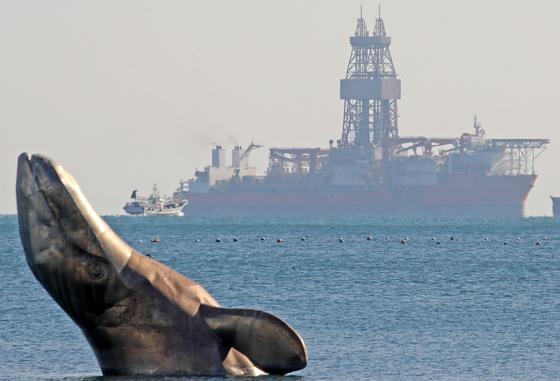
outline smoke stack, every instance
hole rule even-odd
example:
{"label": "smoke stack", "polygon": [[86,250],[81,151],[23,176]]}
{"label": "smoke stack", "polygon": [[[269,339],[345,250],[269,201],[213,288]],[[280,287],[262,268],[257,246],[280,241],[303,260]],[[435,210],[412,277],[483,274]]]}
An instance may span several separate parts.
{"label": "smoke stack", "polygon": [[241,158],[243,154],[243,150],[241,146],[235,146],[232,150],[232,166],[235,168],[239,168],[241,165]]}
{"label": "smoke stack", "polygon": [[222,146],[217,145],[212,151],[212,167],[220,168],[226,166],[225,159],[225,151],[222,147]]}

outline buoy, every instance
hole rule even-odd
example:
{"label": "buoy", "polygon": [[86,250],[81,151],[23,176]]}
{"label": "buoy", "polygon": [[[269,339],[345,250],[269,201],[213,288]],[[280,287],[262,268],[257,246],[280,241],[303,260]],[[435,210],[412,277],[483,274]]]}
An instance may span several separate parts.
{"label": "buoy", "polygon": [[373,239],[373,237],[372,236],[368,236],[365,238],[369,241],[372,241]]}
{"label": "buoy", "polygon": [[158,238],[153,238],[149,241],[152,243],[160,243],[160,239]]}
{"label": "buoy", "polygon": [[285,241],[283,239],[279,238],[275,241],[278,243],[282,243]]}
{"label": "buoy", "polygon": [[339,243],[344,243],[344,239],[341,237],[338,239]]}

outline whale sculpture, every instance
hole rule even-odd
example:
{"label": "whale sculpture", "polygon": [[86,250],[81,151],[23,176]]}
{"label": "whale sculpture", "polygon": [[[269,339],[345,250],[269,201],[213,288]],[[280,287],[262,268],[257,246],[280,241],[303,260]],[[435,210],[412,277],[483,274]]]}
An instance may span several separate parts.
{"label": "whale sculpture", "polygon": [[45,156],[23,154],[19,156],[16,189],[20,234],[28,265],[36,278],[59,305],[81,329],[93,349],[101,369],[104,375],[240,375],[283,374],[304,368],[307,363],[307,350],[301,337],[287,324],[273,315],[257,310],[222,308],[202,286],[160,263],[137,252],[121,239],[95,212],[83,194],[74,178],[59,165]]}

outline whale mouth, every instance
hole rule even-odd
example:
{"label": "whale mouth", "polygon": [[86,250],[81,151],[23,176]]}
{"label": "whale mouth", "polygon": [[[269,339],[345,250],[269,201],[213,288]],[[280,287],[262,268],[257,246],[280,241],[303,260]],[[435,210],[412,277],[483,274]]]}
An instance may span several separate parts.
{"label": "whale mouth", "polygon": [[[27,263],[35,277],[66,313],[81,327],[88,318],[88,314],[94,314],[124,298],[128,291],[117,276],[117,268],[111,260],[111,246],[104,244],[105,235],[98,237],[96,233],[105,223],[91,208],[75,182],[65,170],[55,162],[47,157],[40,155],[29,156],[25,153],[19,156],[17,173],[16,192],[20,235]],[[104,234],[113,231],[107,227]]]}
{"label": "whale mouth", "polygon": [[61,227],[57,220],[60,215],[59,210],[52,201],[57,198],[51,196],[61,191],[60,184],[53,166],[48,159],[38,156],[29,157],[28,153],[22,153],[18,159],[16,190],[17,206],[20,234],[27,260],[30,266],[34,264],[58,257],[55,252],[60,253],[57,249],[64,244]]}
{"label": "whale mouth", "polygon": [[86,252],[106,259],[120,272],[130,257],[132,249],[114,233],[101,217],[96,213],[84,195],[74,178],[55,161],[43,155],[34,155],[30,156],[26,153],[22,153],[18,159],[16,190],[20,233],[28,261],[37,259],[40,253],[64,241]]}
{"label": "whale mouth", "polygon": [[57,174],[52,160],[42,155],[34,155],[30,157],[27,153],[22,153],[18,159],[17,190],[21,192],[27,198],[34,196],[41,190],[47,189],[60,183],[60,179]]}
{"label": "whale mouth", "polygon": [[91,241],[84,236],[89,227],[81,214],[79,209],[67,190],[56,168],[56,164],[50,159],[41,155],[34,155],[30,157],[26,152],[18,157],[18,164],[16,188],[18,215],[22,241],[36,242],[40,245],[32,245],[26,252],[27,256],[37,257],[42,251],[46,250],[51,246],[55,246],[56,241],[65,239],[70,241],[74,245],[94,255],[100,255],[100,250],[92,245]]}

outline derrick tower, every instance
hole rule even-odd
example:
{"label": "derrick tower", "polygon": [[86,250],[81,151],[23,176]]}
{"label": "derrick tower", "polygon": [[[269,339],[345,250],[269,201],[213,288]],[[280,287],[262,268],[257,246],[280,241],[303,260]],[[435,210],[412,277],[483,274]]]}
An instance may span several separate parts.
{"label": "derrick tower", "polygon": [[380,148],[384,159],[388,159],[390,154],[391,138],[398,138],[397,109],[397,101],[401,95],[401,83],[397,76],[389,48],[392,39],[386,34],[384,22],[379,12],[372,34],[369,34],[362,12],[358,18],[355,34],[349,38],[352,49],[345,78],[340,81],[340,97],[344,102],[344,111],[341,147],[347,149],[356,149],[367,150]]}

